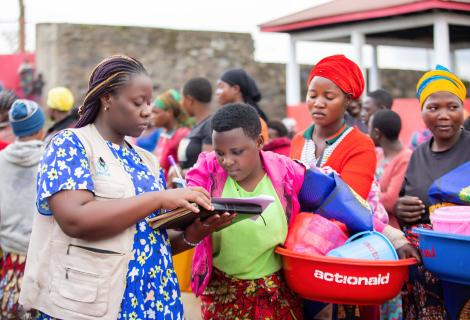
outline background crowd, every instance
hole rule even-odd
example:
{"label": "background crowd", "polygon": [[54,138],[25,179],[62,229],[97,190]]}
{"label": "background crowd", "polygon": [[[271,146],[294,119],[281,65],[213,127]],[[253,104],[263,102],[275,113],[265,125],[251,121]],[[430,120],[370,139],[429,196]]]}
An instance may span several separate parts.
{"label": "background crowd", "polygon": [[[287,232],[292,202],[283,198],[289,191],[278,193],[280,187],[297,190],[299,182],[295,178],[300,169],[286,159],[300,160],[306,167],[335,171],[358,194],[370,204],[379,229],[389,226],[403,230],[408,241],[416,247],[419,241],[412,231],[413,226],[432,228],[429,217],[432,210],[427,191],[436,179],[470,161],[470,122],[463,104],[467,94],[464,85],[452,72],[441,66],[424,74],[416,88],[426,130],[416,132],[410,141],[400,141],[401,119],[392,109],[394,100],[390,93],[382,89],[365,93],[362,73],[355,63],[341,55],[326,57],[312,68],[307,84],[306,102],[312,118],[311,126],[297,133],[291,119],[271,119],[257,104],[263,98],[255,80],[244,69],[230,69],[223,73],[215,85],[203,77],[189,79],[178,88],[168,88],[155,96],[145,67],[134,58],[114,56],[100,63],[92,73],[84,103],[76,103],[72,92],[63,86],[49,90],[45,106],[19,98],[6,89],[0,92],[0,243],[3,252],[0,279],[1,319],[17,319],[29,315],[39,319],[68,318],[82,312],[90,317],[108,316],[114,310],[120,319],[182,319],[183,309],[178,291],[189,291],[190,260],[193,253],[173,264],[171,256],[196,246],[196,253],[210,239],[212,273],[202,294],[202,318],[207,319],[263,318],[282,319],[318,318],[359,319],[447,319],[439,280],[422,266],[414,267],[402,294],[381,307],[332,306],[315,302],[300,304],[295,294],[288,289],[280,273],[281,261],[272,248],[284,242]],[[58,307],[49,305],[41,290],[20,294],[22,283],[32,288],[31,281],[46,281],[32,268],[51,267],[43,253],[62,248],[30,245],[30,237],[43,244],[51,240],[69,243],[65,254],[93,243],[103,245],[108,256],[126,251],[125,240],[132,248],[133,256],[122,260],[109,260],[101,267],[110,269],[109,273],[96,275],[114,283],[120,272],[127,275],[126,285],[109,298],[109,311],[95,307],[83,312],[84,299],[61,314]],[[246,197],[270,193],[278,200],[265,217],[272,228],[261,233],[260,229],[245,229],[241,223],[219,231],[237,217],[221,215],[203,223],[198,220],[185,231],[152,231],[145,220],[161,210],[196,202],[209,208],[209,196]],[[60,236],[48,239],[59,231],[45,228],[51,216],[60,225]],[[88,279],[72,268],[63,275],[86,283]],[[131,179],[129,184],[109,180],[109,172]],[[108,209],[95,203],[94,196],[113,200]],[[123,247],[108,245],[109,238],[122,240]],[[103,299],[108,293],[99,288],[97,295]],[[79,258],[90,264],[92,254]],[[275,174],[282,166],[286,171],[282,177]],[[27,257],[33,260],[24,274]],[[31,305],[37,310],[29,311],[21,305]],[[86,296],[90,292],[84,289],[76,295]],[[257,241],[259,247],[254,250],[251,241]],[[101,218],[92,216],[98,211],[103,213]],[[182,300],[189,305],[195,300]],[[394,248],[403,248],[404,242]]]}

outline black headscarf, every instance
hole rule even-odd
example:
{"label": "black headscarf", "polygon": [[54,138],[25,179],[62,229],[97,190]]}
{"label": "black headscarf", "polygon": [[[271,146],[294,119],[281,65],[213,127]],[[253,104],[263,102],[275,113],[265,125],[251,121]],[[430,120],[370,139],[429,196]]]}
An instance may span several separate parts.
{"label": "black headscarf", "polygon": [[259,115],[263,120],[267,122],[268,118],[264,111],[260,109],[257,103],[261,100],[262,97],[259,91],[255,81],[242,69],[232,69],[227,71],[221,76],[220,80],[225,82],[232,86],[238,85],[243,96],[244,102],[254,107],[257,111]]}

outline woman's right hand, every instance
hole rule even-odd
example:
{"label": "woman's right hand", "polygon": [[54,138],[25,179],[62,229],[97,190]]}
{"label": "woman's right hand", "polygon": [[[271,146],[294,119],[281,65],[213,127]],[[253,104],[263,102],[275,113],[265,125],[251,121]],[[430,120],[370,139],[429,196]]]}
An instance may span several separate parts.
{"label": "woman's right hand", "polygon": [[171,210],[177,208],[185,208],[197,213],[200,211],[198,207],[194,205],[194,203],[203,207],[208,210],[213,210],[209,194],[204,188],[200,187],[187,187],[189,188],[170,189],[158,192],[161,203],[161,208]]}
{"label": "woman's right hand", "polygon": [[405,196],[398,199],[397,204],[395,210],[396,216],[398,220],[401,225],[409,225],[418,222],[425,213],[425,206],[423,202],[417,197],[409,196]]}

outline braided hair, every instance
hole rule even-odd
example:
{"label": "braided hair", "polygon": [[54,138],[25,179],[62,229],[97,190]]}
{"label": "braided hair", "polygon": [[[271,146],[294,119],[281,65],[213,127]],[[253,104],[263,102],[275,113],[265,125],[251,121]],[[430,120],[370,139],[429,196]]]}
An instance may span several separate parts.
{"label": "braided hair", "polygon": [[128,81],[132,75],[139,74],[149,75],[142,63],[135,59],[124,55],[114,55],[105,59],[96,66],[92,72],[90,77],[88,90],[85,97],[83,104],[79,109],[79,113],[80,117],[76,125],[77,128],[83,127],[94,122],[101,106],[100,98],[104,95],[114,92]]}

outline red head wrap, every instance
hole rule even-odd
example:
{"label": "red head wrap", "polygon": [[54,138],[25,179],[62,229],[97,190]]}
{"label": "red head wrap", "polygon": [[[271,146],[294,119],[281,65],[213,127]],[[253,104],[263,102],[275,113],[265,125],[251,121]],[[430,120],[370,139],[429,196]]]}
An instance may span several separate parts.
{"label": "red head wrap", "polygon": [[336,84],[341,90],[347,94],[351,94],[354,99],[358,99],[361,95],[364,89],[364,80],[362,72],[356,63],[347,58],[343,55],[334,55],[325,58],[318,62],[312,69],[308,78],[307,87],[309,86],[311,81],[316,75],[330,80]]}

